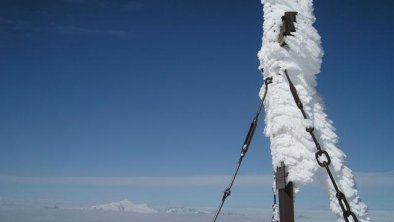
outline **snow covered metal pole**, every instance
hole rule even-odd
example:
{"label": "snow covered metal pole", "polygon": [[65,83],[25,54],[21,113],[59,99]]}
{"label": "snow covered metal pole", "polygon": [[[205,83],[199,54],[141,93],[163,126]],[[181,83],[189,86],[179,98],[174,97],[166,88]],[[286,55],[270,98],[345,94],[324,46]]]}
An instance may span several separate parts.
{"label": "snow covered metal pole", "polygon": [[[320,181],[327,186],[329,191],[330,208],[337,216],[339,221],[358,220],[353,217],[345,217],[352,213],[361,221],[371,221],[367,214],[367,207],[360,199],[351,170],[344,165],[346,155],[336,146],[338,138],[331,121],[327,117],[322,100],[316,91],[316,76],[319,72],[323,54],[319,35],[312,25],[315,21],[312,0],[263,0],[264,8],[263,43],[258,55],[260,62],[260,68],[263,72],[265,77],[272,77],[273,81],[265,101],[266,119],[265,135],[271,139],[271,151],[274,171],[281,166],[282,161],[286,166],[286,181],[293,183],[295,195],[299,189],[300,185],[309,183],[316,179],[325,178]],[[338,193],[344,194],[347,198],[338,197]],[[321,164],[327,169],[326,174]]]}

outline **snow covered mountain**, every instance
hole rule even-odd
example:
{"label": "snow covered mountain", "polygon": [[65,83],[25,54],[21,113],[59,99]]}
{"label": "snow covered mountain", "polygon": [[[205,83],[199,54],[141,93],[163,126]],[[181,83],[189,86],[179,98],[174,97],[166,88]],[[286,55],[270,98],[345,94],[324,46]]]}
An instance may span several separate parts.
{"label": "snow covered mountain", "polygon": [[112,202],[107,204],[103,204],[92,206],[88,208],[83,208],[81,209],[90,210],[100,210],[104,211],[125,212],[139,213],[146,214],[153,214],[157,213],[174,214],[210,214],[211,212],[204,210],[192,208],[169,208],[165,210],[158,210],[151,208],[146,204],[136,204],[128,200],[121,200],[123,201]]}
{"label": "snow covered mountain", "polygon": [[90,209],[94,210],[113,211],[124,212],[143,213],[148,214],[153,213],[157,213],[158,211],[154,209],[147,206],[147,204],[136,204],[127,200],[123,200],[116,202],[112,202],[108,204],[103,204],[90,207]]}
{"label": "snow covered mountain", "polygon": [[189,208],[173,208],[166,210],[166,213],[170,213],[183,214],[209,214],[210,212],[205,210],[201,210]]}

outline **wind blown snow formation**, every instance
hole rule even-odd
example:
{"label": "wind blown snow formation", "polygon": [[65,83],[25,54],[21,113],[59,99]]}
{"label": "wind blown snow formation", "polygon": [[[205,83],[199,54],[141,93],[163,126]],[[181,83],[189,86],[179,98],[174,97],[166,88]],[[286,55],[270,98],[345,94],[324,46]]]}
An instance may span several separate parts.
{"label": "wind blown snow formation", "polygon": [[[351,170],[344,165],[346,155],[336,146],[338,139],[331,121],[327,118],[322,100],[316,91],[316,76],[320,71],[323,53],[319,34],[312,26],[315,20],[313,13],[313,7],[312,0],[264,0],[264,21],[263,30],[264,30],[262,47],[258,54],[260,62],[260,68],[263,72],[265,78],[272,77],[274,82],[270,85],[265,103],[266,119],[265,135],[271,139],[271,151],[274,171],[283,161],[287,168],[288,176],[287,180],[293,182],[297,192],[300,185],[311,182],[317,177],[328,187],[329,193],[330,207],[333,212],[337,214],[338,221],[343,221],[342,212],[335,196],[336,192],[327,175],[318,165],[315,158],[316,147],[310,135],[305,129],[309,127],[314,127],[316,136],[323,150],[327,151],[331,158],[331,163],[330,167],[341,191],[345,194],[352,210],[357,216],[360,221],[370,221],[367,214],[367,207],[360,199]],[[285,46],[281,46],[278,41],[282,23],[282,17],[287,12],[298,12],[294,25],[296,30],[292,35],[285,37]],[[286,70],[297,90],[309,120],[304,119],[293,98],[289,88],[289,83],[285,75]],[[264,85],[259,96],[263,96]]]}

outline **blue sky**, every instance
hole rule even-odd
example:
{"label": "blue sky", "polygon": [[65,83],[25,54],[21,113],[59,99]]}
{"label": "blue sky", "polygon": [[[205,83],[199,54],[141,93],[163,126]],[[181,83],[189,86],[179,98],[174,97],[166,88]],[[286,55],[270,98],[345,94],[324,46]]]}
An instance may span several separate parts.
{"label": "blue sky", "polygon": [[[262,7],[259,1],[212,0],[208,1],[176,0],[166,1],[88,0],[3,0],[0,10],[0,197],[21,198],[67,199],[82,201],[98,201],[124,198],[156,204],[215,206],[227,181],[204,185],[197,182],[187,185],[162,185],[162,178],[173,179],[178,178],[182,184],[187,177],[221,175],[230,175],[239,154],[239,150],[258,103],[257,95],[262,82],[258,68],[257,52],[261,45]],[[378,185],[359,185],[361,194],[372,209],[394,209],[394,197],[386,194],[393,186],[393,154],[391,135],[393,131],[393,78],[392,74],[393,50],[392,32],[394,23],[391,16],[392,1],[386,0],[376,4],[364,0],[354,1],[333,0],[315,2],[316,26],[321,36],[325,52],[321,73],[318,77],[318,90],[325,100],[327,111],[340,137],[340,146],[348,156],[348,165],[356,172],[368,172],[371,178],[378,178],[388,182]],[[262,134],[264,125],[261,121],[241,174],[246,175],[269,175],[272,171],[268,141]],[[234,206],[271,206],[269,183],[252,182],[235,188]],[[117,184],[112,177],[137,179],[141,177],[157,178],[156,184]],[[108,184],[79,181],[91,177],[107,178]],[[308,201],[312,194],[305,193],[304,202],[300,195],[300,206],[313,207]],[[325,191],[312,186],[309,190],[324,197]],[[323,209],[329,201],[323,199],[319,201]],[[65,181],[68,177],[77,177],[77,181]]]}

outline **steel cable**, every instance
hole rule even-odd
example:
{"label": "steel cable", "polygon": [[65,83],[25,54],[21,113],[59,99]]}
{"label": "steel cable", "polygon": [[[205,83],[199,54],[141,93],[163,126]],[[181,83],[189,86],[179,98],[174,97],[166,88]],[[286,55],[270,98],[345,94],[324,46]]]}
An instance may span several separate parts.
{"label": "steel cable", "polygon": [[272,83],[272,77],[267,77],[264,82],[265,82],[265,90],[263,96],[260,101],[260,103],[255,116],[253,119],[248,132],[245,139],[241,149],[240,156],[236,167],[234,171],[230,182],[228,186],[223,193],[223,196],[221,201],[212,221],[212,222],[216,222],[217,219],[221,211],[225,201],[231,194],[231,189],[234,183],[241,165],[243,159],[245,155],[248,150],[254,134],[255,130],[257,126],[258,118],[265,100],[268,90],[268,85]]}

